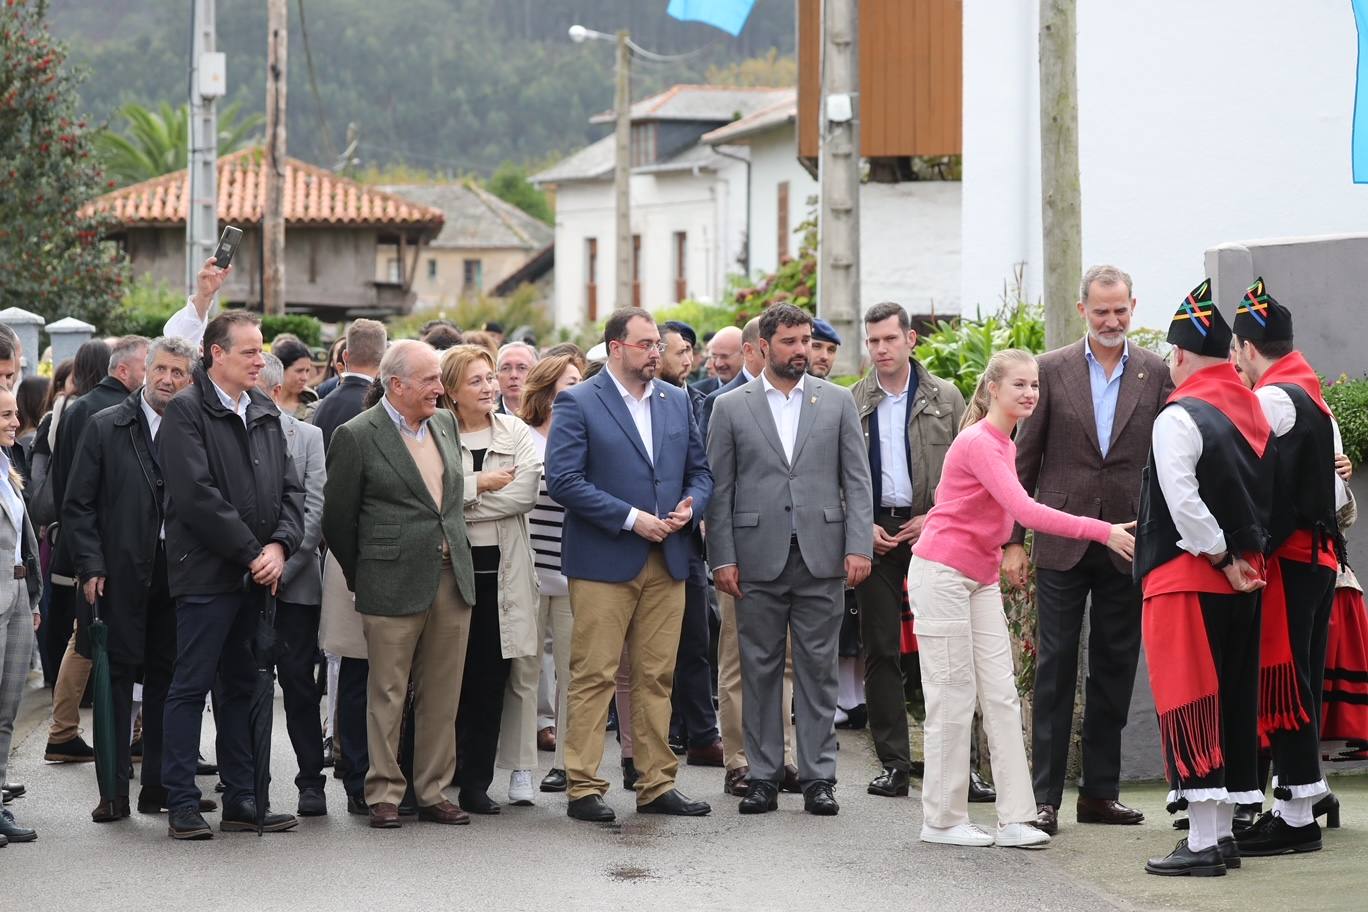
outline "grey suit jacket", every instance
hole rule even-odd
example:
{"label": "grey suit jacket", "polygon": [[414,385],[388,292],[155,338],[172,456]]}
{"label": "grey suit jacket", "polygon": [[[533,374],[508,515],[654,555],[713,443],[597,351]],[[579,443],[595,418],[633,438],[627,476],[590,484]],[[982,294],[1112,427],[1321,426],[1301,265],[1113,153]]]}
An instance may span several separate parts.
{"label": "grey suit jacket", "polygon": [[[38,560],[39,552],[35,532],[25,507],[22,519],[22,563],[27,569],[25,581],[14,580],[14,585],[27,587],[28,607],[32,613],[38,614],[42,586]],[[0,556],[0,568],[12,561],[19,532],[2,505],[0,508],[0,555],[10,555],[9,559]],[[0,602],[0,614],[8,613],[14,596],[7,590]],[[12,571],[5,569],[6,582],[13,580]],[[12,484],[7,477],[0,476],[0,484]],[[19,499],[22,503],[22,492]]]}
{"label": "grey suit jacket", "polygon": [[305,605],[320,605],[322,597],[321,568],[318,549],[322,536],[323,491],[326,477],[323,436],[320,429],[281,412],[282,432],[305,492],[304,507],[304,533],[299,549],[287,561],[277,595],[278,600]]}
{"label": "grey suit jacket", "polygon": [[742,581],[771,582],[781,574],[788,559],[791,534],[796,529],[799,547],[808,570],[817,578],[843,578],[846,554],[872,557],[873,512],[871,479],[856,407],[849,390],[808,375],[805,384],[792,464],[786,458],[760,377],[717,398],[709,426],[708,455],[714,478],[714,493],[707,512],[707,543],[713,568],[736,564]]}

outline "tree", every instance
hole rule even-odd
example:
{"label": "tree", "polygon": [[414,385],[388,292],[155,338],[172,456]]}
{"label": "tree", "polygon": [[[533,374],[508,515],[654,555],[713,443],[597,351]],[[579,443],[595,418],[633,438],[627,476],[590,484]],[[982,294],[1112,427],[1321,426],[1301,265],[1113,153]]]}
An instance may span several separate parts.
{"label": "tree", "polygon": [[515,206],[547,224],[554,224],[554,214],[545,194],[528,180],[525,169],[505,160],[497,169],[486,184],[486,189],[501,199]]}
{"label": "tree", "polygon": [[[163,101],[156,112],[134,102],[122,106],[117,113],[126,121],[125,131],[119,134],[107,128],[95,134],[95,146],[108,175],[122,186],[185,169],[188,161],[188,105],[174,107]],[[252,114],[239,121],[241,102],[233,102],[218,113],[218,150],[220,155],[231,153],[246,144],[264,120],[260,114]]]}
{"label": "tree", "polygon": [[71,315],[96,323],[116,305],[127,270],[114,247],[101,242],[105,221],[81,211],[84,205],[108,187],[93,150],[89,125],[75,112],[78,75],[66,66],[66,49],[52,40],[44,20],[45,5],[9,0],[0,11],[0,160],[0,307],[20,306],[51,319]]}

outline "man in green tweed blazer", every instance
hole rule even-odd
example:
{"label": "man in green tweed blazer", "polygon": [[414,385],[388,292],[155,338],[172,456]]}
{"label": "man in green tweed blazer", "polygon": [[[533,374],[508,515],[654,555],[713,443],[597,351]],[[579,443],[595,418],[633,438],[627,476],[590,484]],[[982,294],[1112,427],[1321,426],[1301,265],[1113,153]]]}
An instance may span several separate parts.
{"label": "man in green tweed blazer", "polygon": [[437,353],[423,342],[397,341],[383,357],[379,373],[386,392],[379,403],[336,429],[328,449],[323,530],[328,545],[342,569],[362,617],[370,668],[367,689],[367,743],[370,765],[364,788],[373,828],[399,827],[398,805],[407,785],[396,758],[405,697],[411,674],[416,689],[415,712],[414,784],[420,819],[447,824],[469,823],[466,814],[443,797],[441,788],[451,781],[455,766],[454,730],[474,593],[473,574],[463,512],[463,478],[457,425],[451,414],[436,407],[442,388]]}

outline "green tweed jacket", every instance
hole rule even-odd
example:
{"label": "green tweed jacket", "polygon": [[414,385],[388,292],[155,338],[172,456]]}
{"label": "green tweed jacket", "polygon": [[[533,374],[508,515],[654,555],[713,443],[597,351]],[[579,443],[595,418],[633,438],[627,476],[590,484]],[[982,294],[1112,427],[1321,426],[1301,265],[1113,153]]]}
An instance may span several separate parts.
{"label": "green tweed jacket", "polygon": [[463,478],[458,428],[452,414],[440,409],[428,422],[446,468],[441,510],[436,506],[395,424],[381,402],[336,429],[328,447],[323,520],[323,534],[355,596],[356,610],[365,615],[394,616],[418,614],[430,608],[438,588],[443,540],[449,544],[452,565],[463,600],[473,606],[475,596],[472,565],[463,512]]}

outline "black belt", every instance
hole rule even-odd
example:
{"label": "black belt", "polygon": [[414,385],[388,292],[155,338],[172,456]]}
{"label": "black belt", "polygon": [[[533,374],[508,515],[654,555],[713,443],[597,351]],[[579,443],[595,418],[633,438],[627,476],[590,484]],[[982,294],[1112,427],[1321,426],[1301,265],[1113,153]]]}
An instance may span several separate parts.
{"label": "black belt", "polygon": [[909,519],[913,517],[913,507],[885,507],[881,506],[878,512],[880,516],[886,516],[897,519]]}

